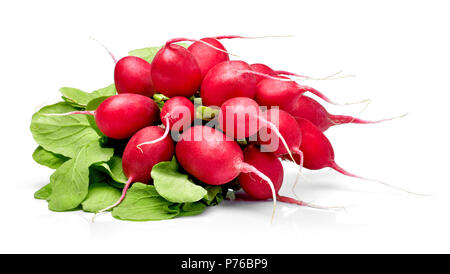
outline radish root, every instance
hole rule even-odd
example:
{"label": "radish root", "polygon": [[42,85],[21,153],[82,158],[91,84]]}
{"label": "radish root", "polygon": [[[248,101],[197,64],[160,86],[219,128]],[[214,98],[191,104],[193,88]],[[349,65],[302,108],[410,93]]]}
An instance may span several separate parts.
{"label": "radish root", "polygon": [[170,131],[170,121],[168,117],[169,116],[165,116],[164,118],[166,122],[165,130],[163,135],[160,137],[154,140],[141,143],[136,146],[141,152],[142,153],[144,153],[142,149],[141,150],[141,146],[151,144],[156,143],[161,141],[167,137]]}
{"label": "radish root", "polygon": [[176,38],[169,40],[166,42],[166,46],[170,46],[170,44],[184,41],[197,42],[203,43],[204,44],[218,51],[223,52],[236,57],[240,57],[238,55],[234,54],[216,47],[204,41],[199,39],[181,38]]}

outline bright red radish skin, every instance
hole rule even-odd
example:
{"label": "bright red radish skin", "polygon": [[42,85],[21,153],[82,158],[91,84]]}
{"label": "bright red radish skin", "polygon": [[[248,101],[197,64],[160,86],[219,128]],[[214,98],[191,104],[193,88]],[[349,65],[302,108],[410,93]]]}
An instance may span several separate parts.
{"label": "bright red radish skin", "polygon": [[269,107],[278,106],[282,108],[293,100],[296,100],[296,97],[301,95],[306,92],[310,92],[327,102],[331,104],[339,105],[332,101],[314,88],[308,86],[300,85],[294,81],[286,81],[287,78],[282,76],[278,76],[279,79],[273,78],[272,76],[268,75],[269,78],[262,80],[257,84],[256,101],[261,105]]}
{"label": "bright red radish skin", "polygon": [[221,132],[210,127],[204,126],[193,126],[183,132],[175,148],[177,160],[180,164],[187,172],[206,184],[215,185],[222,185],[236,178],[241,173],[253,173],[265,181],[271,188],[274,206],[273,208],[272,219],[274,215],[276,206],[276,193],[273,182],[268,177],[253,166],[244,162],[244,157],[243,152],[237,142],[236,142]]}
{"label": "bright red radish skin", "polygon": [[227,135],[236,139],[243,139],[255,134],[259,131],[261,124],[259,116],[260,116],[260,112],[259,105],[252,99],[245,97],[237,97],[226,100],[222,105],[218,116],[219,126]]}
{"label": "bright red radish skin", "polygon": [[[277,75],[275,71],[268,66],[260,63],[250,64],[251,69],[256,72],[266,74],[271,76],[275,76]],[[261,80],[266,79],[264,76],[256,75],[255,76],[258,84]]]}
{"label": "bright red radish skin", "polygon": [[133,93],[151,97],[155,92],[152,79],[151,72],[151,64],[145,60],[141,58],[133,56],[128,56],[119,60],[116,64],[114,71],[114,80],[117,91],[119,94],[126,93]]}
{"label": "bright red radish skin", "polygon": [[[225,61],[229,61],[229,54],[225,52],[219,51],[203,43],[199,42],[195,42],[189,46],[188,49],[195,58],[199,67],[201,72],[202,78],[204,78],[206,74],[211,68],[220,63]],[[217,39],[211,38],[203,38],[199,39],[221,50],[226,51],[225,47]]]}
{"label": "bright red radish skin", "polygon": [[160,116],[161,120],[165,127],[167,127],[172,130],[175,124],[177,131],[182,131],[186,128],[189,127],[194,120],[195,116],[195,112],[194,103],[185,97],[177,96],[171,98],[165,102],[164,106],[162,107]]}
{"label": "bright red radish skin", "polygon": [[158,51],[153,60],[151,74],[154,86],[157,92],[159,92],[168,97],[182,96],[189,97],[195,94],[199,90],[202,79],[201,71],[195,58],[186,48],[168,41],[165,46]]}
{"label": "bright red radish skin", "polygon": [[362,124],[369,124],[378,123],[394,119],[393,118],[380,120],[376,121],[372,121],[364,120],[350,116],[344,115],[335,115],[328,113],[326,109],[319,103],[313,99],[309,97],[303,95],[294,100],[290,104],[286,104],[284,108],[287,111],[292,115],[297,118],[303,118],[308,120],[318,127],[322,132],[326,131],[331,126],[349,123]]}
{"label": "bright red radish skin", "polygon": [[[244,161],[253,166],[262,172],[272,180],[277,195],[282,185],[284,176],[283,167],[279,159],[273,153],[267,152],[262,152],[257,148],[252,145],[244,149]],[[272,198],[272,193],[270,187],[257,176],[247,173],[241,173],[238,178],[240,185],[249,196],[255,199],[264,200]]]}
{"label": "bright red radish skin", "polygon": [[[283,110],[273,108],[264,113],[266,117],[267,121],[271,122],[277,127],[279,132],[284,138],[290,150],[295,153],[300,154],[299,148],[301,144],[302,140],[302,132],[295,118],[285,111]],[[258,139],[257,143],[260,144],[263,150],[272,152],[279,157],[288,153],[287,149],[282,145],[276,145],[282,143],[280,139],[278,142],[273,142],[273,138],[280,138],[276,135],[275,135],[269,127],[262,130],[258,133]]]}
{"label": "bright red radish skin", "polygon": [[189,127],[192,123],[195,117],[195,113],[194,104],[188,99],[185,97],[177,96],[171,98],[167,100],[162,108],[160,116],[161,120],[165,127],[164,133],[161,137],[138,144],[138,149],[141,149],[142,146],[152,144],[160,141],[166,138],[171,130],[179,132]]}
{"label": "bright red radish skin", "polygon": [[142,129],[135,134],[128,142],[123,154],[122,161],[122,166],[124,173],[128,178],[127,182],[126,182],[121,196],[117,202],[110,206],[98,212],[99,213],[109,210],[122,202],[126,195],[127,191],[133,182],[137,182],[148,183],[151,179],[151,171],[154,165],[163,161],[170,161],[174,154],[174,144],[170,136],[168,136],[159,142],[142,147],[142,149],[138,149],[137,145],[145,141],[157,139],[164,134],[164,130],[157,126],[150,126]]}
{"label": "bright red radish skin", "polygon": [[51,114],[54,115],[66,115],[81,114],[94,115],[95,121],[97,126],[102,133],[108,137],[115,139],[125,139],[130,137],[139,130],[147,126],[156,124],[159,120],[160,110],[156,103],[148,97],[142,95],[130,93],[125,93],[109,97],[101,103],[95,111],[78,111],[61,114]]}
{"label": "bright red radish skin", "polygon": [[226,61],[218,64],[208,71],[201,85],[201,94],[203,105],[210,106],[220,106],[228,99],[236,97],[243,97],[254,98],[256,94],[256,78],[253,74],[242,72],[243,71],[252,69],[247,63],[242,61]]}

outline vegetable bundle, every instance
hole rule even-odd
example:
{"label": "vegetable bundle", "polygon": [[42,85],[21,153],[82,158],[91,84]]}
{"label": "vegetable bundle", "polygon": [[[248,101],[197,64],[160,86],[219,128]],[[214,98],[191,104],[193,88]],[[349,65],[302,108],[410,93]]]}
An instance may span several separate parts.
{"label": "vegetable bundle", "polygon": [[[140,49],[129,52],[129,56],[117,60],[114,71],[114,84],[89,93],[73,88],[60,88],[63,101],[44,107],[33,115],[30,128],[38,147],[33,154],[33,159],[39,164],[55,169],[48,184],[35,193],[35,198],[47,200],[49,209],[55,211],[80,210],[97,213],[111,210],[114,218],[135,221],[160,220],[199,214],[209,206],[218,204],[234,190],[243,189],[246,194],[243,199],[273,200],[274,208],[277,201],[312,207],[317,206],[277,194],[283,182],[283,169],[280,159],[294,161],[300,168],[317,169],[330,167],[346,175],[358,177],[345,171],[334,162],[334,154],[331,144],[323,132],[331,126],[346,123],[373,123],[348,116],[331,115],[317,102],[303,93],[310,92],[328,102],[334,102],[313,88],[299,84],[291,78],[305,77],[285,71],[276,71],[263,64],[248,64],[243,61],[231,60],[220,39],[242,38],[238,36],[222,36],[197,40],[182,38],[169,40],[164,46]],[[189,46],[177,43],[183,41],[194,42]]]}

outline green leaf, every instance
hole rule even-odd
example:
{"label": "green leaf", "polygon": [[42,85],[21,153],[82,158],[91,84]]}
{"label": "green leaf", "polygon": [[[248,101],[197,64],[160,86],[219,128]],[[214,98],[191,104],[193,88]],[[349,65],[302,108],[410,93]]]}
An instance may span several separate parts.
{"label": "green leaf", "polygon": [[151,175],[153,179],[155,188],[160,195],[169,201],[176,203],[189,203],[201,200],[208,192],[202,187],[193,183],[187,176],[189,175],[178,172],[178,165],[174,156],[172,161],[162,162],[158,163],[152,168]]}
{"label": "green leaf", "polygon": [[218,204],[223,200],[223,196],[222,192],[223,190],[221,186],[206,186],[207,193],[203,199],[204,202],[208,205],[213,205]]}
{"label": "green leaf", "polygon": [[103,183],[94,183],[89,186],[88,194],[85,200],[81,203],[83,211],[90,212],[97,212],[113,204],[120,198],[121,194],[120,190],[107,184]]}
{"label": "green leaf", "polygon": [[80,149],[88,143],[98,140],[100,137],[91,126],[86,115],[51,116],[46,114],[71,112],[76,110],[75,108],[64,102],[58,103],[44,107],[33,115],[30,129],[34,138],[38,144],[48,151],[65,156],[69,158],[74,158]]}
{"label": "green leaf", "polygon": [[[93,99],[89,101],[86,107],[86,110],[92,111],[96,110],[101,103],[105,100],[111,96],[102,96]],[[105,137],[105,135],[101,132],[96,123],[95,118],[95,117],[91,115],[87,115],[88,122],[89,122],[92,128],[96,131],[99,136]]]}
{"label": "green leaf", "polygon": [[98,169],[109,175],[114,181],[118,183],[125,184],[128,179],[123,172],[122,165],[122,160],[123,159],[118,156],[114,156],[106,163],[99,163],[95,165]]}
{"label": "green leaf", "polygon": [[113,84],[104,88],[88,93],[76,88],[64,87],[60,89],[63,99],[68,102],[77,107],[85,108],[89,102],[96,98],[105,96],[109,97],[115,95],[116,93],[115,85]]}
{"label": "green leaf", "polygon": [[194,203],[186,203],[181,206],[181,211],[179,215],[177,216],[192,216],[197,215],[203,213],[207,206],[204,203],[198,202]]}
{"label": "green leaf", "polygon": [[[152,62],[154,57],[158,51],[162,48],[162,46],[159,46],[155,47],[150,47],[133,50],[128,53],[130,56],[134,56],[139,57],[149,62],[150,63]],[[177,44],[186,48],[188,47],[188,44],[184,43],[177,43]]]}
{"label": "green leaf", "polygon": [[179,209],[172,207],[172,203],[166,200],[159,195],[154,186],[140,183],[134,183],[127,193],[123,202],[113,209],[112,216],[118,219],[125,220],[138,221],[161,220],[169,219],[173,218],[179,214]]}
{"label": "green leaf", "polygon": [[89,181],[89,166],[95,163],[107,161],[113,156],[113,149],[109,148],[102,148],[97,140],[87,144],[79,150],[75,157],[61,165],[50,177],[52,192],[49,203],[49,209],[56,211],[64,211],[73,209],[80,205],[81,203],[86,197],[88,193]]}
{"label": "green leaf", "polygon": [[48,200],[52,192],[51,184],[49,183],[34,193],[34,197],[35,199]]}
{"label": "green leaf", "polygon": [[56,169],[60,166],[66,161],[70,159],[67,157],[53,153],[44,149],[43,147],[39,146],[38,146],[34,152],[32,156],[33,158],[38,164],[46,166],[52,169]]}
{"label": "green leaf", "polygon": [[134,56],[139,57],[151,63],[154,57],[159,50],[160,49],[163,47],[161,46],[157,47],[150,47],[133,50],[128,53],[130,56]]}

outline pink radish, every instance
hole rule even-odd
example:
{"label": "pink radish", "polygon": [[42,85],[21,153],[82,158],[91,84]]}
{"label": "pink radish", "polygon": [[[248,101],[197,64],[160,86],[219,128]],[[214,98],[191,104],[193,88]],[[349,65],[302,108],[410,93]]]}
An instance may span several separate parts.
{"label": "pink radish", "polygon": [[[335,157],[333,148],[327,137],[311,122],[302,118],[298,118],[297,121],[300,126],[302,133],[302,142],[300,148],[304,155],[304,167],[312,170],[316,170],[329,167],[347,176],[375,182],[382,184],[389,187],[413,194],[420,195],[424,195],[422,194],[414,193],[404,189],[393,186],[378,180],[369,179],[350,173],[336,164],[334,157]],[[299,158],[295,154],[296,161],[298,164]],[[284,157],[286,159],[290,158]]]}
{"label": "pink radish", "polygon": [[77,111],[61,114],[50,114],[53,115],[66,115],[81,114],[94,115],[96,124],[101,132],[107,136],[114,139],[124,139],[130,137],[139,130],[147,126],[152,125],[159,121],[159,108],[155,102],[148,97],[142,95],[130,93],[125,93],[109,97],[101,103],[95,111]]}
{"label": "pink radish", "polygon": [[128,142],[123,154],[122,162],[122,166],[124,173],[128,178],[128,179],[123,189],[122,194],[118,201],[112,205],[98,212],[99,213],[109,210],[120,204],[125,197],[127,191],[133,182],[137,182],[148,183],[151,179],[151,171],[154,165],[163,161],[169,161],[172,159],[174,152],[174,144],[169,135],[159,142],[145,146],[140,151],[137,147],[137,145],[146,141],[160,138],[164,134],[164,130],[157,126],[150,126],[142,129],[135,134]]}
{"label": "pink radish", "polygon": [[[284,148],[283,152],[291,155],[290,149],[283,136],[278,129],[274,122],[278,122],[278,116],[274,115],[271,116],[272,121],[270,121],[261,116],[258,104],[252,99],[245,97],[237,97],[226,100],[222,105],[219,114],[219,128],[229,136],[235,139],[243,139],[256,134],[262,127],[269,128],[274,131],[274,132],[277,137],[273,143],[274,139],[271,139],[270,142],[275,150],[279,149],[280,140]],[[293,147],[298,146],[297,142]]]}
{"label": "pink radish", "polygon": [[332,104],[339,105],[339,104],[333,102],[327,97],[315,89],[307,86],[301,85],[292,80],[290,81],[283,77],[278,77],[281,79],[277,79],[272,77],[260,81],[257,85],[256,100],[260,105],[271,107],[274,106],[279,106],[280,108],[284,108],[284,106],[294,100],[299,96],[306,92],[310,92],[319,97],[325,101]]}
{"label": "pink radish", "polygon": [[201,94],[203,105],[210,106],[220,106],[228,99],[236,97],[243,97],[254,98],[256,94],[256,78],[253,74],[242,72],[243,71],[248,71],[251,69],[249,65],[242,61],[226,61],[218,64],[209,70],[202,82],[200,96]]}
{"label": "pink radish", "polygon": [[[331,126],[349,123],[363,124],[367,124],[378,123],[391,120],[399,117],[396,117],[374,121],[370,121],[364,120],[350,116],[342,115],[337,115],[329,114],[325,108],[319,103],[313,99],[309,97],[303,95],[298,97],[289,104],[284,105],[284,109],[296,118],[303,118],[308,120],[318,127],[322,132],[326,131]],[[401,117],[405,115],[399,116]]]}
{"label": "pink radish", "polygon": [[199,66],[201,73],[203,79],[207,72],[213,67],[217,64],[229,60],[229,55],[225,52],[226,50],[224,46],[216,39],[212,38],[203,38],[199,40],[201,40],[217,48],[218,48],[224,51],[219,51],[203,43],[199,42],[195,42],[188,47],[188,49],[195,58]]}
{"label": "pink radish", "polygon": [[[267,176],[273,182],[276,193],[277,194],[276,199],[281,202],[321,209],[327,209],[332,207],[324,207],[308,203],[292,198],[280,195],[278,193],[282,185],[284,176],[283,167],[279,159],[273,153],[267,152],[262,152],[254,146],[250,145],[244,149],[244,161],[253,166]],[[250,173],[241,173],[238,177],[239,184],[243,189],[252,199],[261,200],[265,200],[271,198],[273,198],[271,190],[268,185],[263,183],[257,176],[254,176]]]}
{"label": "pink radish", "polygon": [[175,148],[177,160],[180,164],[187,172],[206,184],[215,185],[221,185],[231,181],[237,177],[241,173],[254,173],[266,182],[270,187],[272,194],[274,206],[272,215],[272,219],[275,211],[276,203],[276,191],[273,183],[270,178],[251,165],[244,162],[244,157],[243,152],[237,142],[219,131],[209,127],[200,125],[191,127],[183,132],[180,139]]}
{"label": "pink radish", "polygon": [[126,56],[128,57],[121,58],[116,64],[114,71],[114,80],[117,91],[119,94],[126,93],[134,93],[146,96],[151,97],[155,92],[153,85],[151,73],[151,64],[145,60],[141,58],[133,56]]}
{"label": "pink radish", "polygon": [[185,48],[169,40],[164,47],[159,50],[152,61],[152,69],[151,74],[155,89],[159,92],[168,97],[181,96],[189,97],[195,94],[199,90],[202,77],[199,66],[193,55]]}
{"label": "pink radish", "polygon": [[122,58],[118,61],[114,54],[101,42],[93,38],[91,38],[103,47],[109,54],[113,60],[115,64],[114,75],[114,80],[116,89],[118,94],[127,93],[133,93],[151,97],[155,92],[151,75],[151,64],[145,60],[141,58],[133,56],[127,56]]}
{"label": "pink radish", "polygon": [[161,120],[165,127],[164,134],[160,138],[149,141],[144,142],[138,145],[139,150],[141,146],[155,143],[161,141],[167,137],[170,130],[174,130],[178,132],[182,131],[190,126],[194,120],[195,116],[194,104],[188,99],[185,97],[177,96],[171,98],[167,100],[162,108],[160,116]]}
{"label": "pink radish", "polygon": [[[277,76],[276,72],[268,66],[260,63],[250,64],[251,69],[256,72],[269,75],[272,76]],[[266,79],[266,77],[259,75],[255,75],[256,79],[258,84],[261,80]]]}

